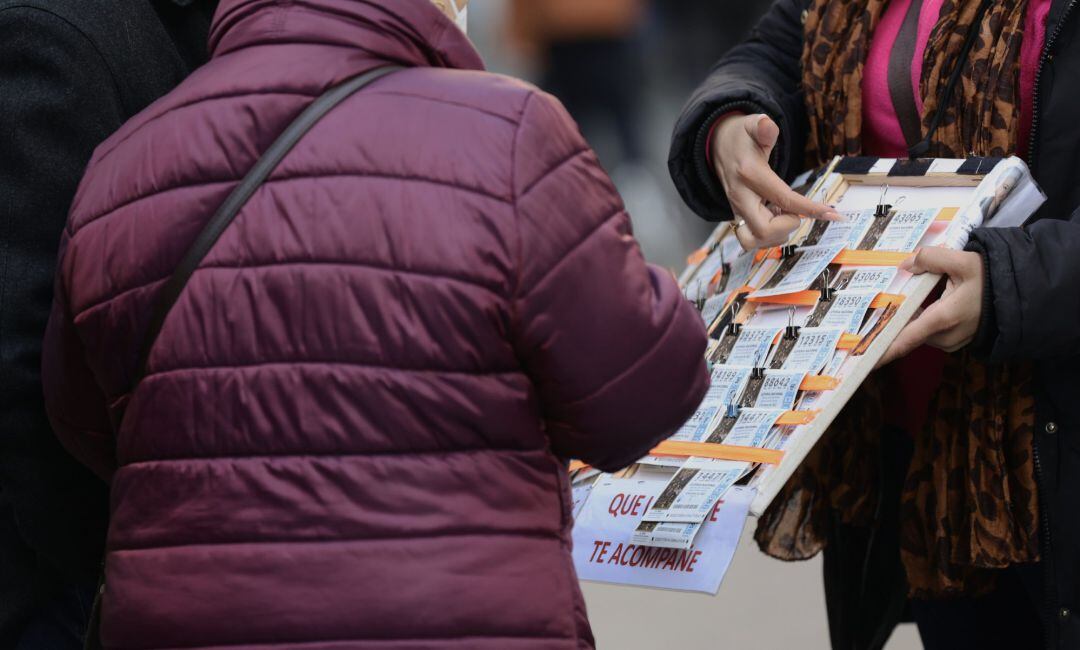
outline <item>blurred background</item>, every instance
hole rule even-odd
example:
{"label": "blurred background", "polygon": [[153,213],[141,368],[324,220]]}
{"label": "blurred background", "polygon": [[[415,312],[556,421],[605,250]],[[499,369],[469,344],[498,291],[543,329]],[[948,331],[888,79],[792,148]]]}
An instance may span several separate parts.
{"label": "blurred background", "polygon": [[712,229],[683,206],[668,178],[666,164],[670,133],[686,99],[719,57],[745,35],[770,3],[765,0],[470,0],[469,32],[491,70],[527,79],[559,97],[575,117],[623,195],[633,220],[637,237],[650,261],[680,270],[689,251],[695,249]]}
{"label": "blurred background", "polygon": [[[670,134],[684,102],[721,54],[746,36],[771,0],[470,0],[469,33],[491,70],[523,78],[558,96],[574,116],[623,195],[647,259],[680,272],[688,255],[713,229],[682,205],[665,170]],[[752,520],[717,597],[585,583],[584,590],[597,641],[600,648],[829,648],[820,560],[788,564],[765,557],[752,542]],[[921,647],[914,626],[904,625],[892,637],[887,650],[907,650]]]}

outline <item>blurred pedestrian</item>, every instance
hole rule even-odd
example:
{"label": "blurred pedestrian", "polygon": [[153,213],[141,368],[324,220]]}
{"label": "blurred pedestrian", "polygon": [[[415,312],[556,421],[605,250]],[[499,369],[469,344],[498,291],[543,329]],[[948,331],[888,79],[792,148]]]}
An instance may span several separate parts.
{"label": "blurred pedestrian", "polygon": [[644,157],[644,143],[641,135],[642,89],[646,79],[641,36],[646,13],[646,0],[513,0],[509,19],[513,40],[540,66],[540,85],[561,100],[573,116],[582,123],[586,134],[595,142],[600,135],[607,135],[612,144],[601,148],[601,159],[610,170],[625,163],[640,164]]}
{"label": "blurred pedestrian", "polygon": [[[565,458],[575,457],[610,471],[631,463],[686,420],[707,389],[704,325],[668,273],[645,264],[618,195],[569,116],[554,98],[512,79],[487,74],[463,30],[465,1],[395,0],[223,0],[211,28],[211,63],[97,149],[76,199],[62,246],[56,307],[49,328],[45,374],[49,411],[67,446],[113,486],[101,636],[105,647],[313,647],[580,648],[594,645],[570,555],[570,503]],[[345,99],[301,137],[197,264],[185,285],[166,284],[208,221],[277,137],[325,91],[389,64],[404,66]],[[168,313],[147,357],[139,349],[159,313]],[[155,311],[166,296],[178,296],[170,312]]]}
{"label": "blurred pedestrian", "polygon": [[203,60],[212,2],[197,0],[0,0],[0,224],[0,401],[0,648],[38,650],[81,648],[86,616],[96,586],[107,521],[107,488],[103,482],[72,459],[58,443],[48,424],[41,389],[41,343],[51,305],[57,246],[77,184],[95,146],[130,117],[172,88]]}

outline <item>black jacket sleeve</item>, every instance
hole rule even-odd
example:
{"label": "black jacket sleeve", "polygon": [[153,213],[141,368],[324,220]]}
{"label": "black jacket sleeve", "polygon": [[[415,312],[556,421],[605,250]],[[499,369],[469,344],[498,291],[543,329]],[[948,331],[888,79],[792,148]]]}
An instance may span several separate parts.
{"label": "black jacket sleeve", "polygon": [[102,55],[81,31],[54,13],[41,9],[17,6],[0,10],[0,263],[0,490],[13,508],[20,535],[41,560],[68,573],[95,573],[106,521],[107,490],[101,481],[67,455],[53,435],[45,413],[40,377],[41,345],[51,305],[57,248],[74,192],[95,146],[122,124],[124,115],[115,81]]}
{"label": "black jacket sleeve", "polygon": [[774,150],[772,164],[779,175],[790,180],[801,171],[807,126],[806,112],[801,87],[800,61],[803,45],[802,13],[808,4],[806,0],[777,0],[754,29],[749,38],[722,57],[704,82],[691,96],[675,126],[669,157],[669,170],[680,195],[692,210],[706,220],[717,221],[730,218],[730,208],[719,181],[708,163],[706,147],[709,134],[716,119],[732,111],[768,114],[779,126],[780,138]]}
{"label": "black jacket sleeve", "polygon": [[988,300],[984,308],[993,312],[985,315],[980,326],[978,351],[992,361],[1033,360],[1072,356],[1080,353],[1080,209],[1068,220],[1043,219],[1025,227],[1009,228],[981,228],[973,231],[968,249],[983,253],[988,271]]}

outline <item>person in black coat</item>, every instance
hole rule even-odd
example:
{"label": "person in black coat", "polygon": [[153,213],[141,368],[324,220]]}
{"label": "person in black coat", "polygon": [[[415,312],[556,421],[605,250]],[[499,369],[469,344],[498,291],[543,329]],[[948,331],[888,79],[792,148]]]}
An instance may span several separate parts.
{"label": "person in black coat", "polygon": [[[915,261],[914,270],[946,273],[963,292],[953,300],[938,302],[907,328],[889,352],[892,359],[925,342],[947,349],[974,344],[976,353],[993,362],[1028,360],[1036,362],[1036,432],[1034,450],[1042,520],[1039,545],[1043,557],[1036,601],[1046,627],[1048,648],[1080,648],[1080,208],[1080,133],[1075,114],[1080,101],[1080,0],[1053,0],[1049,13],[1034,106],[1028,164],[1049,199],[1025,227],[975,230],[967,251],[926,251]],[[777,0],[747,40],[724,56],[689,100],[674,130],[668,167],[681,196],[694,211],[707,220],[730,219],[733,203],[747,227],[738,229],[745,246],[773,245],[791,230],[790,212],[823,217],[825,207],[809,204],[786,189],[780,179],[790,180],[800,171],[808,125],[801,87],[802,19],[808,0]],[[741,123],[746,135],[739,140],[748,152],[738,170],[741,182],[729,198],[722,177],[731,160],[717,155],[715,125],[720,118],[736,112],[770,117]],[[762,198],[781,207],[781,214],[752,215]],[[706,150],[712,142],[715,167]]]}
{"label": "person in black coat", "polygon": [[55,650],[79,648],[99,571],[107,522],[107,487],[61,448],[46,420],[39,374],[42,339],[50,309],[57,247],[74,192],[93,149],[130,117],[173,88],[205,58],[207,32],[214,3],[204,0],[0,0],[0,360],[0,578],[0,648]]}

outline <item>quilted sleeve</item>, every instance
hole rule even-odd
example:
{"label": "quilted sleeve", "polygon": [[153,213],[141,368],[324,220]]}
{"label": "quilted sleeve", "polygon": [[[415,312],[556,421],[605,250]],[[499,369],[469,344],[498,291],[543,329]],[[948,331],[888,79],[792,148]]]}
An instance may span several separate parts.
{"label": "quilted sleeve", "polygon": [[1080,208],[1068,220],[1044,219],[1022,228],[981,228],[973,231],[969,248],[983,253],[988,269],[988,308],[992,310],[991,318],[985,319],[980,338],[985,339],[981,352],[993,362],[1000,363],[1022,360],[1059,360],[1080,355],[1080,257],[1075,252],[1080,249]]}
{"label": "quilted sleeve", "polygon": [[560,456],[577,458],[609,471],[628,465],[669,435],[689,417],[707,390],[709,378],[704,359],[706,335],[700,316],[682,296],[674,278],[664,270],[646,264],[618,194],[568,114],[554,98],[537,92],[528,99],[516,136],[514,159],[514,190],[519,232],[519,275],[515,297],[515,344],[520,358],[537,387],[553,450]]}

